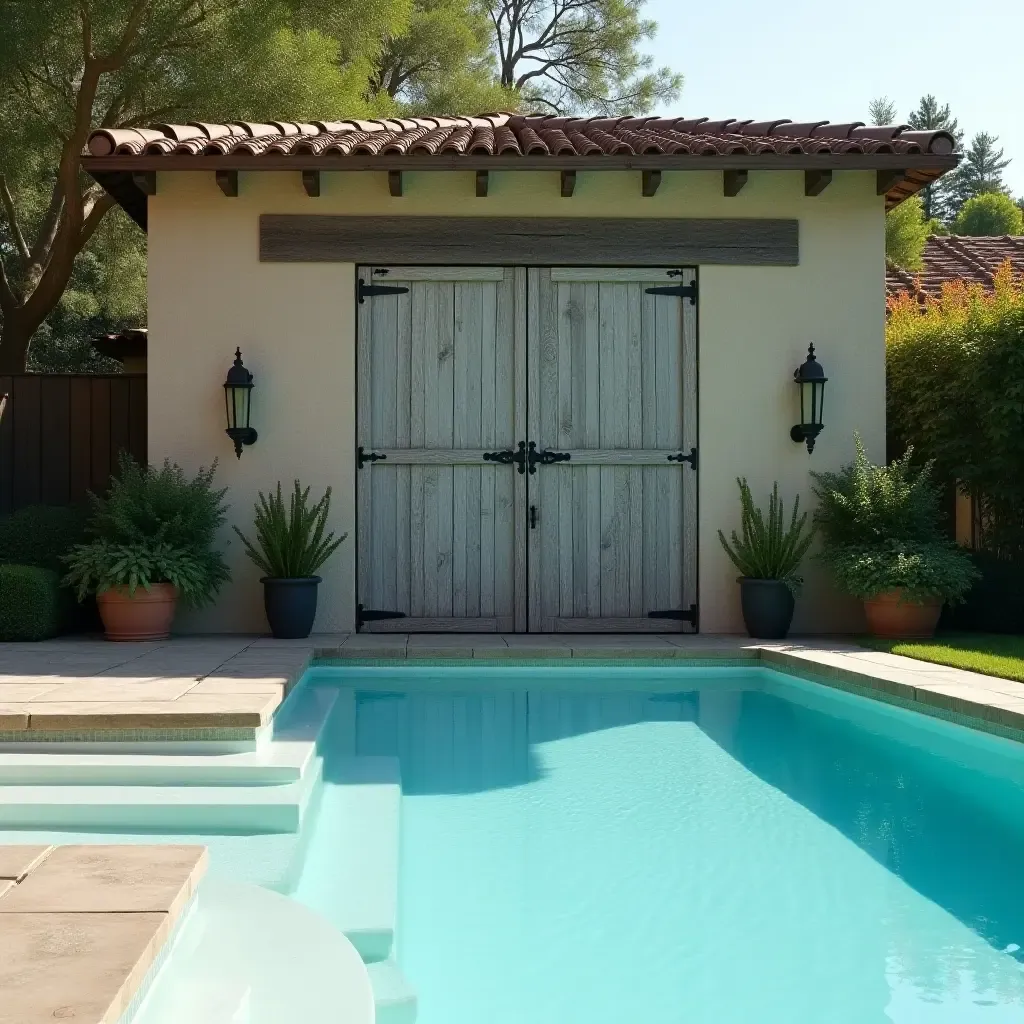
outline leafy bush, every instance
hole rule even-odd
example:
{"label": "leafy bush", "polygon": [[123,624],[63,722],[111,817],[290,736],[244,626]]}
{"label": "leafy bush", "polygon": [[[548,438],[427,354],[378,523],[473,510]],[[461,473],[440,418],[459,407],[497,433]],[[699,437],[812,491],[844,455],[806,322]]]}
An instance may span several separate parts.
{"label": "leafy bush", "polygon": [[749,487],[745,478],[738,478],[742,511],[740,537],[732,530],[730,543],[720,529],[718,535],[722,546],[744,578],[783,580],[794,589],[803,583],[796,571],[813,538],[813,531],[804,534],[808,514],[799,515],[799,496],[795,500],[788,528],[784,528],[784,511],[775,482],[770,498],[767,524],[761,510],[754,505]]}
{"label": "leafy bush", "polygon": [[153,583],[170,582],[178,589],[181,602],[195,607],[207,603],[230,576],[222,554],[214,546],[217,530],[225,522],[224,490],[214,490],[212,484],[216,463],[188,479],[181,467],[165,461],[161,468],[139,466],[126,453],[121,455],[119,473],[105,499],[91,495],[93,514],[87,530],[94,539],[76,547],[66,560],[70,568],[65,581],[76,587],[80,597],[92,591],[101,592],[115,586],[126,586],[133,592],[139,585],[148,589]]}
{"label": "leafy bush", "polygon": [[956,282],[945,285],[941,299],[929,302],[922,313],[914,297],[905,294],[891,301],[887,329],[888,418],[894,441],[900,446],[913,445],[918,460],[933,462],[936,479],[956,484],[973,497],[981,510],[982,546],[1007,558],[1024,556],[1024,382],[1024,280],[1017,281],[1008,261],[996,274],[993,293],[985,294],[981,286]]}
{"label": "leafy bush", "polygon": [[0,563],[36,566],[62,573],[64,566],[64,557],[75,545],[84,542],[88,509],[83,505],[64,506],[34,505],[22,508],[0,520]]}
{"label": "leafy bush", "polygon": [[60,579],[56,571],[36,566],[14,565],[0,565],[0,641],[38,641],[54,636],[59,632],[61,621]]}
{"label": "leafy bush", "polygon": [[243,543],[247,554],[266,577],[293,579],[314,576],[327,559],[340,545],[347,535],[336,538],[333,532],[325,534],[332,490],[328,487],[321,500],[308,507],[309,486],[303,491],[297,479],[290,500],[290,507],[286,509],[279,481],[275,493],[266,498],[261,491],[255,509],[256,543],[251,542],[237,527],[233,527]]}
{"label": "leafy bush", "polygon": [[978,575],[967,554],[942,536],[938,490],[931,480],[931,464],[915,467],[912,450],[885,467],[871,464],[859,435],[855,437],[855,459],[838,472],[812,473],[819,503],[814,519],[825,540],[820,558],[830,569],[841,589],[863,600],[892,589],[903,588],[912,601],[938,597],[951,602],[960,601]]}
{"label": "leafy bush", "polygon": [[1010,196],[999,192],[989,192],[972,197],[964,204],[953,225],[954,233],[973,236],[1021,235],[1024,231],[1024,213]]}

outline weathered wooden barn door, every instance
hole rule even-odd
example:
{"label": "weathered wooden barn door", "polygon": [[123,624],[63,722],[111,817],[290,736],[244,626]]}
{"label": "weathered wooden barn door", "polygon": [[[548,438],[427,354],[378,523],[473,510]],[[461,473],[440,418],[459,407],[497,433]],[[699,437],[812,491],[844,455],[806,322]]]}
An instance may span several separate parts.
{"label": "weathered wooden barn door", "polygon": [[557,268],[528,270],[528,435],[537,453],[528,475],[529,627],[532,631],[670,631],[696,628],[697,409],[696,404],[696,287],[694,270]]}
{"label": "weathered wooden barn door", "polygon": [[525,271],[496,267],[362,267],[358,269],[357,442],[361,467],[357,473],[358,595],[361,628],[368,630],[525,631],[525,528],[525,473],[519,473],[517,441],[525,435]]}

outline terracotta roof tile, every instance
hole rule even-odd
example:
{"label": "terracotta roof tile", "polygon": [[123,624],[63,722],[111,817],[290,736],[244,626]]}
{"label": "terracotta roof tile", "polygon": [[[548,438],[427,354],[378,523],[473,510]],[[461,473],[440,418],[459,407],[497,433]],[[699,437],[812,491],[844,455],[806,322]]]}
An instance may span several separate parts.
{"label": "terracotta roof tile", "polygon": [[[859,122],[832,124],[825,122],[794,123],[787,120],[753,121],[657,118],[572,118],[531,115],[488,114],[475,117],[436,117],[301,123],[297,122],[233,122],[227,125],[192,122],[184,125],[160,124],[148,128],[102,129],[90,134],[87,156],[136,155],[149,145],[148,153],[184,155],[199,152],[208,154],[308,152],[377,153],[390,146],[398,153],[455,151],[494,155],[504,152],[585,155],[598,151],[605,154],[651,153],[818,153],[824,151],[878,153],[951,153],[954,141],[947,133],[912,131],[906,125],[866,126]],[[284,148],[280,143],[288,138],[303,138],[309,144],[304,148]],[[326,146],[316,141],[324,135],[333,137]],[[194,143],[199,139],[206,140],[201,151]]]}
{"label": "terracotta roof tile", "polygon": [[890,298],[907,291],[922,301],[940,296],[943,284],[955,281],[981,285],[986,290],[991,289],[994,274],[1007,259],[1016,271],[1024,278],[1024,236],[954,236],[932,236],[926,241],[921,272],[909,272],[890,264],[886,276],[886,290]]}

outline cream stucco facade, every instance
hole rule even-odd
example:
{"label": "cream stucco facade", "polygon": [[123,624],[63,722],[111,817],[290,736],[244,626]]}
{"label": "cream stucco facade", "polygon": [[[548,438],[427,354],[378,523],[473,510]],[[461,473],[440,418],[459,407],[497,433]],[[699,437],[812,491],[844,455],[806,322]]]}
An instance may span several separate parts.
{"label": "cream stucco facade", "polygon": [[[476,198],[472,172],[406,172],[403,197],[391,197],[384,172],[324,172],[319,198],[307,197],[297,172],[241,172],[238,197],[224,197],[210,172],[161,173],[149,202],[149,460],[170,458],[190,470],[220,458],[219,482],[229,489],[230,522],[249,529],[256,492],[299,478],[316,492],[333,487],[332,526],[350,537],[325,568],[316,631],[350,630],[355,618],[355,264],[259,262],[258,217],[263,213],[308,213],[467,216],[652,217],[763,217],[799,219],[799,266],[702,266],[699,270],[699,596],[702,632],[741,632],[736,573],[720,547],[716,531],[739,525],[736,476],[746,476],[762,502],[776,479],[788,505],[796,494],[811,505],[811,470],[834,469],[851,457],[853,432],[859,430],[873,459],[884,457],[884,207],[872,171],[835,172],[833,183],[817,197],[805,197],[803,172],[755,172],[738,197],[723,197],[720,172],[667,172],[655,197],[641,197],[639,171],[580,172],[573,198],[560,198],[558,172],[492,172],[488,197]],[[178,629],[201,631],[262,631],[266,628],[257,573],[228,529],[224,532],[233,576],[212,608],[179,617]],[[811,456],[788,436],[799,412],[791,372],[804,358],[812,341],[828,374],[824,429]],[[253,419],[260,440],[237,460],[225,432],[222,382],[236,345],[255,376]],[[859,608],[837,594],[810,560],[794,626],[795,631],[852,631],[860,627]]]}

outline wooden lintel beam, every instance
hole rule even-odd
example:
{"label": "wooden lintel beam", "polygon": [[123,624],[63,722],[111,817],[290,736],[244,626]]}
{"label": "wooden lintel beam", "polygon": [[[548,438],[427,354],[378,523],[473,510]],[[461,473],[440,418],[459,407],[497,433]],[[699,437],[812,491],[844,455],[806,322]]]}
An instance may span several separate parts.
{"label": "wooden lintel beam", "polygon": [[662,172],[659,170],[642,170],[642,195],[645,197],[651,197],[655,195],[661,183]]}
{"label": "wooden lintel beam", "polygon": [[394,197],[401,197],[403,194],[403,184],[402,171],[398,170],[388,170],[388,183],[390,195]]}
{"label": "wooden lintel beam", "polygon": [[489,180],[489,172],[486,170],[476,170],[476,197],[486,197],[488,194]]}
{"label": "wooden lintel beam", "polygon": [[876,173],[876,194],[880,196],[884,195],[906,178],[906,172],[902,170],[878,170]]}
{"label": "wooden lintel beam", "polygon": [[748,170],[725,170],[723,173],[723,194],[727,197],[736,197],[748,182]]}
{"label": "wooden lintel beam", "polygon": [[156,194],[156,171],[132,172],[132,179],[136,187],[146,196],[151,196]]}
{"label": "wooden lintel beam", "polygon": [[238,170],[217,170],[215,174],[217,185],[225,196],[232,197],[238,197]]}
{"label": "wooden lintel beam", "polygon": [[321,182],[320,171],[316,170],[304,170],[302,173],[302,182],[304,190],[309,197],[319,197],[321,193]]}
{"label": "wooden lintel beam", "polygon": [[560,172],[561,186],[561,196],[567,198],[573,196],[576,183],[576,171],[564,169]]}
{"label": "wooden lintel beam", "polygon": [[805,173],[805,196],[816,196],[821,194],[828,186],[832,180],[832,170],[807,170]]}

